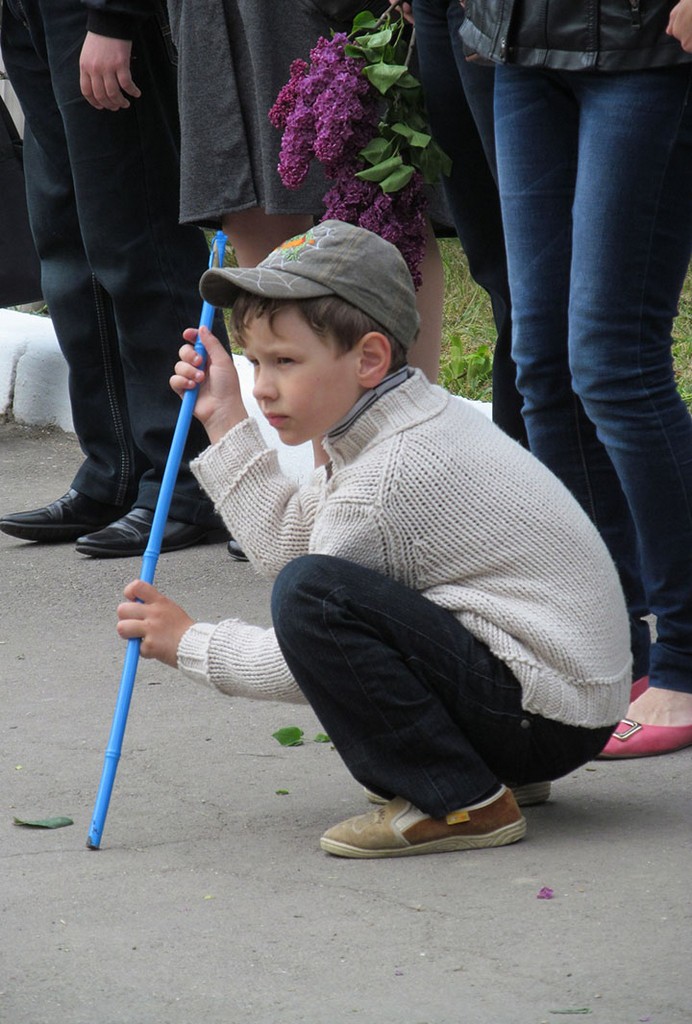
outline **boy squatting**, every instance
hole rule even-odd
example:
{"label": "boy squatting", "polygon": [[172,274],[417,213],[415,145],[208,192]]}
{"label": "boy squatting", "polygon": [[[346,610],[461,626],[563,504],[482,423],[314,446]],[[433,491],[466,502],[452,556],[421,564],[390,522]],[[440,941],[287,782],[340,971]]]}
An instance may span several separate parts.
{"label": "boy squatting", "polygon": [[522,838],[527,827],[514,794],[525,802],[599,753],[629,703],[631,664],[628,618],[616,570],[594,526],[555,475],[469,404],[457,400],[406,365],[406,351],[416,338],[417,318],[411,277],[394,246],[366,230],[329,220],[280,246],[255,268],[207,270],[201,281],[202,295],[216,305],[233,306],[233,331],[254,367],[254,394],[263,414],[288,445],[320,440],[329,461],[302,487],[286,477],[245,410],[233,361],[212,334],[203,332],[207,369],[192,346],[197,331],[188,329],[170,385],[180,394],[200,384],[195,412],[212,444],[193,464],[193,471],[257,569],[275,579],[272,596],[273,630],[231,619],[215,625],[198,623],[147,583],[129,583],[118,611],[120,637],[141,637],[141,656],[154,657],[229,695],[309,702],[350,772],[382,806],[329,828],[320,841],[324,851],[345,857],[385,857],[506,845]]}

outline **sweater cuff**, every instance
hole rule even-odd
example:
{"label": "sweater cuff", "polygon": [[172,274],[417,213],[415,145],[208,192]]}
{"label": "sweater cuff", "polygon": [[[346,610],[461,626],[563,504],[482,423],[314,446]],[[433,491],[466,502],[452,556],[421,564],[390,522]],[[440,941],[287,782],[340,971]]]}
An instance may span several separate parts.
{"label": "sweater cuff", "polygon": [[179,644],[177,655],[178,668],[188,677],[213,689],[215,688],[209,677],[208,666],[208,655],[210,639],[216,627],[212,624],[206,623],[195,623],[184,633]]}
{"label": "sweater cuff", "polygon": [[256,459],[269,454],[276,456],[275,451],[267,446],[256,420],[249,417],[230,429],[217,443],[208,447],[190,465],[191,470],[204,489],[215,496],[226,493],[233,484]]}

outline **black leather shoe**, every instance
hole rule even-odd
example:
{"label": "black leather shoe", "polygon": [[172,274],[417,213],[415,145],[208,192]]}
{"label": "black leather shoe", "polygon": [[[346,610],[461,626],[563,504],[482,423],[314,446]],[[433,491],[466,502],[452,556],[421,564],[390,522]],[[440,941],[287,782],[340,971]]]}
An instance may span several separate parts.
{"label": "black leather shoe", "polygon": [[[98,558],[113,558],[143,555],[148,542],[154,515],[153,511],[141,508],[134,508],[120,519],[104,529],[88,535],[79,537],[76,546],[78,552]],[[161,553],[179,550],[202,543],[206,543],[228,539],[228,534],[224,527],[194,524],[168,519],[162,536]]]}
{"label": "black leather shoe", "polygon": [[238,543],[234,538],[229,538],[227,545],[227,549],[230,556],[235,560],[239,562],[248,562],[248,558]]}
{"label": "black leather shoe", "polygon": [[7,515],[0,520],[0,531],[23,540],[51,543],[73,541],[88,531],[102,527],[122,517],[128,506],[107,505],[80,493],[72,488],[65,495],[48,505],[31,511]]}

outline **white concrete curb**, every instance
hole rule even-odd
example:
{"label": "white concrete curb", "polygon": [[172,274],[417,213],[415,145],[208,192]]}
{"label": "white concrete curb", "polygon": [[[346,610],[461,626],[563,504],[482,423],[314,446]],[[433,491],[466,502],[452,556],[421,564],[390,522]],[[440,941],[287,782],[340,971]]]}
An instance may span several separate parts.
{"label": "white concrete curb", "polygon": [[[60,350],[50,318],[0,308],[0,422],[12,419],[18,423],[37,426],[53,426],[72,433],[73,428],[68,391],[68,376],[67,365]],[[256,416],[266,442],[277,449],[283,471],[302,480],[309,475],[313,465],[311,444],[292,448],[282,445],[261,414],[252,395],[252,367],[243,357],[236,360],[244,401],[250,415]],[[491,408],[488,403],[474,402],[477,407],[490,416]]]}
{"label": "white concrete curb", "polygon": [[51,320],[47,317],[1,309],[0,314],[0,420],[12,418],[18,423],[41,426],[56,426],[66,431],[73,431],[67,383],[68,375],[66,363],[59,348]]}

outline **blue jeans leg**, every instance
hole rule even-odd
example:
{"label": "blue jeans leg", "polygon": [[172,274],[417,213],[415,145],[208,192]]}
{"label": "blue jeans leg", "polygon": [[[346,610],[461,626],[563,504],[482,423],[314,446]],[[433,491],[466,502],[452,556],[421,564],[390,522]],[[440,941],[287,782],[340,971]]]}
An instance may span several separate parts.
{"label": "blue jeans leg", "polygon": [[640,616],[649,611],[657,616],[658,638],[649,659],[652,685],[692,690],[692,421],[676,389],[671,356],[671,326],[689,260],[692,231],[692,108],[689,101],[691,70],[688,66],[622,74],[562,73],[503,67],[498,69],[495,93],[498,161],[514,316],[514,351],[531,449],[564,480],[599,527],[620,572],[632,617],[635,664],[642,671],[647,637]]}
{"label": "blue jeans leg", "polygon": [[[30,220],[41,262],[43,290],[70,373],[70,393],[74,424],[86,458],[73,483],[83,493],[107,503],[154,507],[180,403],[167,385],[185,327],[197,325],[201,306],[197,282],[207,263],[208,251],[201,231],[178,225],[178,154],[176,76],[172,58],[157,18],[135,19],[132,74],[143,94],[127,111],[96,111],[82,98],[79,86],[79,55],[86,30],[87,9],[77,0],[37,0],[32,4],[6,0],[2,30],[4,60],[26,116],[25,162]],[[193,424],[170,510],[173,517],[192,522],[210,520],[214,511],[187,468],[187,462],[208,443],[199,423]]]}
{"label": "blue jeans leg", "polygon": [[401,795],[433,817],[441,817],[486,795],[502,780],[524,783],[559,777],[596,755],[607,741],[611,728],[591,730],[568,726],[525,712],[521,706],[521,687],[509,669],[463,627],[452,614],[411,589],[356,564],[329,556],[311,555],[294,560],[279,573],[272,596],[272,612],[277,638],[291,671],[353,776],[367,787],[388,796]]}

